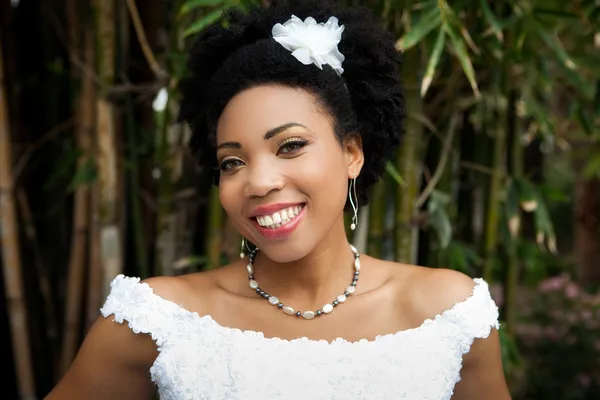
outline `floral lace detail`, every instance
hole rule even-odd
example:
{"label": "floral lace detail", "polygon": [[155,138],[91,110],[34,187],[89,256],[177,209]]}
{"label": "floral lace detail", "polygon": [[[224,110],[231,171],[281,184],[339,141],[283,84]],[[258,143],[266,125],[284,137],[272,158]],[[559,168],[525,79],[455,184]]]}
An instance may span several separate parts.
{"label": "floral lace detail", "polygon": [[134,332],[149,334],[157,344],[159,354],[150,370],[152,380],[157,384],[161,400],[245,399],[326,400],[389,399],[414,399],[447,400],[451,398],[455,384],[459,381],[463,355],[468,352],[474,339],[487,337],[492,328],[499,328],[497,307],[491,297],[487,283],[479,278],[474,279],[475,284],[471,296],[416,328],[378,336],[373,340],[361,340],[353,342],[340,338],[330,341],[309,339],[305,337],[289,340],[277,338],[267,338],[260,332],[240,330],[219,325],[211,316],[201,316],[155,294],[150,286],[136,278],[118,275],[111,284],[111,291],[101,311],[104,318],[114,314],[114,321],[123,324],[125,320]]}

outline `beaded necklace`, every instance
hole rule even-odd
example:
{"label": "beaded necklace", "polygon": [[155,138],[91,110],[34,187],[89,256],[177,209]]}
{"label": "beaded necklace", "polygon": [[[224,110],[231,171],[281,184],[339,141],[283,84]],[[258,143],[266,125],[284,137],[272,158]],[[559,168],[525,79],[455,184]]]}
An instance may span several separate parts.
{"label": "beaded necklace", "polygon": [[352,245],[349,245],[354,255],[354,275],[351,283],[346,289],[343,294],[339,295],[335,300],[330,303],[325,304],[321,309],[314,311],[308,311],[300,312],[289,306],[285,305],[279,301],[278,297],[272,295],[262,290],[254,276],[254,262],[258,249],[254,249],[249,256],[249,261],[247,265],[247,269],[249,282],[249,287],[266,300],[272,305],[283,311],[287,315],[301,317],[307,320],[311,320],[324,314],[329,314],[339,305],[345,302],[349,296],[355,293],[356,288],[358,281],[361,267],[360,260],[360,256],[356,248]]}

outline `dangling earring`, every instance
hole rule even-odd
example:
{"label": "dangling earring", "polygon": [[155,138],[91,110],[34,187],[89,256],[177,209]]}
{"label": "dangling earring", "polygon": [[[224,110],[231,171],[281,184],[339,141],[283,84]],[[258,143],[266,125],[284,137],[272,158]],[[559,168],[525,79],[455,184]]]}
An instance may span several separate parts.
{"label": "dangling earring", "polygon": [[245,237],[242,236],[241,242],[240,259],[246,258],[245,257],[245,249],[246,243]]}
{"label": "dangling earring", "polygon": [[252,253],[252,250],[248,244],[248,242],[245,237],[242,236],[241,242],[241,246],[240,257],[241,259],[245,258],[246,253],[248,254]]}
{"label": "dangling earring", "polygon": [[352,222],[350,226],[350,230],[355,230],[357,226],[358,222],[358,199],[356,193],[356,178],[353,178],[350,183],[350,185],[348,193],[350,203],[354,212],[354,214],[352,218]]}

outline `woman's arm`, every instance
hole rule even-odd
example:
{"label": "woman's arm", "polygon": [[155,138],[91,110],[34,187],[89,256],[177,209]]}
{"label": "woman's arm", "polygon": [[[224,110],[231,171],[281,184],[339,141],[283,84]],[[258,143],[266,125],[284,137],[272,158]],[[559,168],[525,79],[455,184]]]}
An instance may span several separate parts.
{"label": "woman's arm", "polygon": [[142,334],[135,334],[126,324],[119,324],[114,322],[111,317],[106,318],[100,317],[90,330],[75,359],[70,368],[45,400],[71,400],[75,399],[98,400],[145,400],[150,398],[154,392],[154,388],[150,378],[149,369],[157,355],[156,345],[148,335]]}
{"label": "woman's arm", "polygon": [[[502,363],[498,330],[494,327],[489,325],[489,337],[475,338],[469,350],[463,357],[463,365],[460,372],[461,380],[455,385],[453,400],[510,400],[511,398],[504,375]],[[417,300],[415,304],[420,306],[422,315],[429,317],[440,313],[472,296],[474,288],[474,282],[472,278],[459,272],[452,270],[438,268],[429,270],[421,276],[422,279],[414,284],[413,289]],[[473,319],[478,326],[480,321],[492,324],[491,314],[480,314],[492,312],[487,307],[482,309],[472,310],[467,309],[467,313],[462,316],[466,327],[470,326]],[[483,331],[479,331],[477,335],[483,335]],[[485,301],[480,297],[477,301]]]}
{"label": "woman's arm", "polygon": [[487,400],[510,400],[511,396],[505,380],[502,363],[498,330],[493,328],[488,338],[482,339],[476,339],[472,345],[470,351],[465,355],[461,372],[461,380],[456,384],[453,400],[471,400],[484,398]]}

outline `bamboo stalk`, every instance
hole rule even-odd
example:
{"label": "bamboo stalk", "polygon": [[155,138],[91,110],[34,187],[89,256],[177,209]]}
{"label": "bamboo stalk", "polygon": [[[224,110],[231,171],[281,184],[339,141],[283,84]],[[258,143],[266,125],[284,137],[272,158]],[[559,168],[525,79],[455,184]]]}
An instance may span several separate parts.
{"label": "bamboo stalk", "polygon": [[[417,209],[415,205],[420,187],[420,178],[419,168],[421,160],[421,141],[423,128],[421,123],[414,118],[406,118],[406,130],[402,147],[398,153],[397,160],[400,173],[406,183],[404,187],[398,186],[395,222],[395,259],[399,262],[412,264],[416,262],[416,251],[418,244],[417,230],[412,223]],[[414,48],[405,53],[403,71],[404,81],[408,83],[405,87],[405,103],[408,114],[421,114],[423,107],[422,101],[419,91],[420,52],[418,48]]]}
{"label": "bamboo stalk", "polygon": [[[87,184],[82,184],[75,188],[74,202],[73,229],[67,283],[67,292],[65,304],[65,313],[63,342],[60,366],[61,375],[66,372],[75,356],[79,346],[81,321],[81,313],[83,306],[83,292],[89,230],[89,222],[90,192]],[[90,153],[90,129],[93,125],[93,91],[94,85],[93,76],[86,72],[80,75],[78,69],[74,68],[74,78],[79,78],[80,89],[74,100],[75,128],[75,142],[82,153],[77,162],[77,168],[84,168]],[[79,58],[82,51],[79,41],[80,33],[78,21],[77,2],[73,0],[69,0],[67,6],[67,12],[70,36],[71,50],[78,53],[74,58]],[[90,33],[86,28],[84,39],[84,62],[89,66],[92,59],[89,48],[93,45],[89,39]]]}
{"label": "bamboo stalk", "polygon": [[[102,301],[102,269],[100,235],[100,225],[101,221],[100,212],[100,183],[96,180],[90,187],[89,231],[87,244],[89,251],[85,319],[85,332],[90,328],[98,316],[98,310]],[[96,79],[95,65],[96,61],[95,40],[96,35],[94,26],[86,26],[85,33],[84,55],[86,65],[84,78],[91,86],[90,90],[86,90],[81,100],[86,106],[85,128],[82,120],[82,129],[86,130],[90,136],[94,135],[96,128],[96,89],[95,85]],[[98,145],[94,137],[90,144],[90,153],[95,158],[98,169]]]}
{"label": "bamboo stalk", "polygon": [[367,246],[369,255],[377,258],[381,258],[383,253],[383,246],[385,223],[386,201],[386,189],[383,177],[379,182],[375,184],[373,188],[370,202],[369,225],[368,244]]}
{"label": "bamboo stalk", "polygon": [[494,261],[497,255],[500,194],[501,187],[504,174],[504,158],[506,147],[506,106],[501,102],[505,101],[505,94],[501,90],[504,86],[501,80],[504,79],[500,75],[496,96],[496,106],[493,111],[497,112],[495,118],[494,133],[495,133],[493,149],[492,170],[490,181],[487,204],[484,244],[484,256],[483,277],[486,281],[491,282],[493,278],[493,272]]}
{"label": "bamboo stalk", "polygon": [[99,184],[94,184],[91,188],[91,205],[90,220],[89,251],[89,267],[87,287],[86,314],[85,330],[87,331],[98,318],[99,305],[102,301],[102,266],[100,236],[100,218],[99,207],[100,201],[99,188]]}
{"label": "bamboo stalk", "polygon": [[[96,38],[98,45],[98,74],[100,78],[99,93],[96,104],[97,121],[96,128],[96,134],[99,193],[100,241],[101,261],[102,265],[101,290],[102,298],[106,297],[108,293],[110,282],[116,275],[122,272],[122,254],[121,227],[119,221],[119,163],[119,148],[117,142],[114,107],[106,96],[115,80],[115,65],[116,43],[115,14],[116,4],[114,0],[99,0],[96,5],[98,26]],[[98,303],[93,306],[97,309],[102,305]]]}
{"label": "bamboo stalk", "polygon": [[22,279],[22,269],[20,253],[19,233],[16,215],[14,184],[12,174],[12,164],[10,127],[6,89],[4,85],[6,78],[4,74],[4,58],[2,44],[2,39],[0,36],[0,244],[2,248],[3,264],[3,270],[13,351],[15,356],[15,360],[20,399],[35,399],[35,392],[34,373],[32,363],[28,323],[28,316]]}
{"label": "bamboo stalk", "polygon": [[[514,337],[514,332],[517,320],[517,292],[519,280],[520,265],[520,261],[517,250],[517,242],[521,235],[521,213],[518,209],[516,217],[518,222],[515,230],[512,234],[512,242],[507,246],[508,256],[507,273],[505,281],[505,304],[504,311],[506,332],[510,337]],[[511,105],[509,112],[514,124],[512,131],[511,144],[511,162],[510,167],[513,178],[522,178],[524,171],[524,153],[521,141],[521,136],[523,132],[523,121],[517,114],[514,105],[516,99],[511,96]]]}

